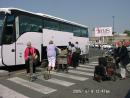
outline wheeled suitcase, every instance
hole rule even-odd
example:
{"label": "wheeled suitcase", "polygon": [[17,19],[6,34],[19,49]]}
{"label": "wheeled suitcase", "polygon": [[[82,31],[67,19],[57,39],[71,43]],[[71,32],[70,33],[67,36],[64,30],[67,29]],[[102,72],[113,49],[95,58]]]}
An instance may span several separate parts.
{"label": "wheeled suitcase", "polygon": [[107,66],[107,61],[106,57],[99,57],[98,60],[99,65]]}

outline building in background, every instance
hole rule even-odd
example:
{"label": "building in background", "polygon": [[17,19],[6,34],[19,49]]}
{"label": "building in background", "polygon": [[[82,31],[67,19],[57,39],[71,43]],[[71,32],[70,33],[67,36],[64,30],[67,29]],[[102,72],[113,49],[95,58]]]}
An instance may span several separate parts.
{"label": "building in background", "polygon": [[100,44],[105,44],[105,43],[109,44],[113,44],[114,42],[123,41],[130,41],[130,37],[127,36],[127,34],[112,34],[113,30],[112,32],[112,27],[95,27],[91,32],[91,34],[89,34],[89,39],[91,43]]}
{"label": "building in background", "polygon": [[94,43],[101,44],[108,43],[108,40],[111,39],[111,43],[113,39],[112,28],[113,27],[95,27],[92,31],[90,35],[90,41]]}

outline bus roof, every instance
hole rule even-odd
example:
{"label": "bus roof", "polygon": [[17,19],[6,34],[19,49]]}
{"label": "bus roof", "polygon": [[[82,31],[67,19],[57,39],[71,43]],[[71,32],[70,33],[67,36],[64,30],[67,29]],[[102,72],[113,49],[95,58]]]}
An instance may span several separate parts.
{"label": "bus roof", "polygon": [[11,14],[11,10],[16,10],[28,13],[40,16],[52,19],[63,22],[68,23],[74,25],[80,26],[85,28],[89,28],[87,26],[77,23],[70,21],[57,17],[46,14],[40,13],[36,13],[28,11],[22,9],[16,8],[0,8],[0,12],[3,12]]}

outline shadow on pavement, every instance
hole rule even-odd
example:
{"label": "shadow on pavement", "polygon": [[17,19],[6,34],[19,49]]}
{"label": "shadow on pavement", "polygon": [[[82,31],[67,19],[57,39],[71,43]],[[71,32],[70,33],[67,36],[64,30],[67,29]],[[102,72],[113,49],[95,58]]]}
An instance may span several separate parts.
{"label": "shadow on pavement", "polygon": [[129,90],[125,98],[130,98],[130,88]]}

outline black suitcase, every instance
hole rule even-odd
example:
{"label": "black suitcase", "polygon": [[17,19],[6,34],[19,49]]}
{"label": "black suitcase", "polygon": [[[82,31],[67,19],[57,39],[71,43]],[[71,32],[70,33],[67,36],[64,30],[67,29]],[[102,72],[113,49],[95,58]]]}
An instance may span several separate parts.
{"label": "black suitcase", "polygon": [[98,60],[99,65],[107,66],[107,61],[106,57],[99,57]]}

